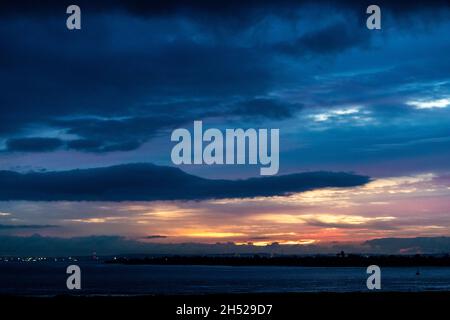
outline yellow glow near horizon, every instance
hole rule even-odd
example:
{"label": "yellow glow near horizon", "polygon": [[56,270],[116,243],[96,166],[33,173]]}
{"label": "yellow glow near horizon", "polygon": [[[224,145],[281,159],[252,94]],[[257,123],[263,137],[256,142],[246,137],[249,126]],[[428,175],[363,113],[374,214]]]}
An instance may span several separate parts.
{"label": "yellow glow near horizon", "polygon": [[254,241],[242,242],[236,242],[236,245],[248,245],[250,244],[254,246],[268,246],[274,243],[278,243],[280,245],[307,245],[312,244],[317,242],[317,240],[311,239],[304,239],[302,240],[278,240],[262,241],[258,241],[252,242]]}
{"label": "yellow glow near horizon", "polygon": [[292,240],[288,241],[280,242],[280,244],[285,245],[307,245],[312,244],[317,242],[317,240],[311,239],[306,239],[304,240]]}
{"label": "yellow glow near horizon", "polygon": [[[256,198],[208,200],[197,202],[151,202],[99,203],[98,210],[80,204],[80,217],[64,219],[71,227],[81,224],[85,233],[94,233],[103,228],[111,232],[141,237],[149,235],[161,234],[167,237],[157,241],[178,243],[189,242],[213,243],[220,242],[232,242],[243,245],[251,243],[255,246],[265,246],[276,242],[282,245],[297,245],[338,241],[361,241],[365,239],[416,234],[423,236],[448,234],[448,221],[443,212],[448,209],[450,190],[447,181],[438,179],[436,174],[424,171],[422,174],[377,178],[364,185],[346,188],[327,188],[296,193],[289,196],[260,197]],[[9,210],[1,210],[0,217],[9,215]],[[428,218],[430,212],[435,214],[436,219]],[[52,229],[52,233],[57,233],[58,229]]]}
{"label": "yellow glow near horizon", "polygon": [[316,221],[321,222],[327,224],[340,224],[357,225],[371,222],[376,221],[391,221],[397,218],[390,216],[370,217],[366,217],[357,215],[329,214],[300,214],[296,215],[290,214],[266,214],[264,215],[258,216],[258,219],[271,221],[279,223],[287,223],[285,224],[293,223],[304,224],[312,221]]}
{"label": "yellow glow near horizon", "polygon": [[225,232],[195,231],[189,231],[179,234],[178,236],[190,237],[205,238],[224,238],[235,237],[244,236],[246,235],[242,233],[230,232]]}

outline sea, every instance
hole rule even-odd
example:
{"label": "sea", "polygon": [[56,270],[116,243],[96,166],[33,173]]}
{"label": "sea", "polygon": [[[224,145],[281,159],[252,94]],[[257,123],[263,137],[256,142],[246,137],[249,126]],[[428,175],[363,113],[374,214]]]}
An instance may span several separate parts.
{"label": "sea", "polygon": [[[94,261],[90,262],[9,262],[2,261],[0,265],[0,294],[36,296],[51,296],[63,294],[98,295],[179,295],[229,293],[275,293],[298,292],[359,292],[368,291],[366,284],[367,277],[366,268],[356,267],[308,267],[256,266],[221,266],[187,265],[132,265],[106,264]],[[381,267],[381,291],[403,292],[408,291],[450,291],[450,267]],[[78,264],[81,270],[81,290],[69,291],[66,286],[67,277],[66,270],[70,264]]]}

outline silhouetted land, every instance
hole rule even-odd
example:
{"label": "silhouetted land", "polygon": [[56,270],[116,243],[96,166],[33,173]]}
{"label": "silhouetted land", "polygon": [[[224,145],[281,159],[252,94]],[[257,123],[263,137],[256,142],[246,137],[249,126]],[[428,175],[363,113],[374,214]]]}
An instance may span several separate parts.
{"label": "silhouetted land", "polygon": [[403,267],[414,266],[450,266],[450,255],[377,255],[371,256],[350,254],[346,255],[342,253],[335,256],[318,255],[314,256],[268,256],[258,255],[241,257],[229,256],[170,256],[144,257],[140,258],[132,257],[121,257],[106,261],[106,263],[116,264],[139,265],[144,265],[148,264],[157,265],[215,265],[238,266],[296,266],[319,267],[366,267],[373,264],[381,266]]}

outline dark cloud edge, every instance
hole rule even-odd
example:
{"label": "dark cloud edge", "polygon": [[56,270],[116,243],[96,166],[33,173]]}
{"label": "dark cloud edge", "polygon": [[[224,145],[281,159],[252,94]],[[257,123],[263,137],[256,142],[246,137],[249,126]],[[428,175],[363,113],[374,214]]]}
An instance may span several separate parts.
{"label": "dark cloud edge", "polygon": [[70,255],[85,256],[91,256],[93,249],[99,255],[144,254],[223,254],[246,253],[310,254],[334,254],[343,250],[347,253],[390,254],[414,254],[418,253],[437,254],[447,254],[450,249],[450,237],[385,238],[381,238],[367,241],[363,243],[341,243],[337,242],[307,245],[280,245],[274,244],[263,247],[259,247],[252,245],[238,245],[232,242],[211,244],[199,243],[168,243],[144,242],[119,236],[92,236],[65,238],[53,237],[44,237],[36,234],[31,236],[0,236],[0,255],[9,256],[37,255],[52,256],[66,256]]}
{"label": "dark cloud edge", "polygon": [[208,179],[188,174],[178,168],[144,163],[133,163],[107,167],[63,171],[33,172],[21,173],[13,171],[0,170],[0,201],[22,200],[35,201],[161,201],[190,200],[199,201],[211,199],[244,198],[279,196],[284,196],[294,193],[329,187],[339,188],[360,186],[370,182],[370,177],[350,173],[317,171],[275,176],[250,178],[238,180]]}
{"label": "dark cloud edge", "polygon": [[20,224],[21,225],[5,224],[0,224],[0,231],[3,230],[7,230],[26,229],[41,229],[54,228],[58,228],[61,226],[57,225],[48,225],[50,224],[42,225],[32,224],[28,225],[24,225]]}
{"label": "dark cloud edge", "polygon": [[[359,10],[374,3],[368,0],[343,0],[339,1],[325,0],[249,0],[245,1],[235,0],[221,1],[199,0],[154,0],[150,1],[140,0],[111,0],[107,2],[87,0],[78,0],[75,4],[89,9],[96,13],[122,12],[130,15],[146,17],[159,16],[168,16],[177,14],[202,15],[208,14],[224,17],[244,18],[236,12],[242,11],[251,18],[259,11],[268,11],[288,15],[292,14],[292,10],[301,6],[313,4],[346,9]],[[11,15],[25,14],[32,15],[46,15],[56,13],[74,3],[70,1],[52,0],[45,0],[38,2],[31,0],[14,1],[10,0],[2,4],[2,15]],[[443,8],[450,6],[450,1],[446,0],[411,1],[401,0],[394,1],[390,0],[379,0],[375,3],[394,12],[413,12],[429,8]]]}

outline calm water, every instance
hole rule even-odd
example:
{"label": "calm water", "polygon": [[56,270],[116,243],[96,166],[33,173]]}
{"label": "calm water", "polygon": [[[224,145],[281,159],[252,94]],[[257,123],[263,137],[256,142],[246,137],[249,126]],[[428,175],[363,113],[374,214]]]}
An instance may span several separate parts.
{"label": "calm water", "polygon": [[[310,292],[331,291],[336,292],[367,291],[365,268],[305,267],[239,267],[217,266],[162,266],[152,265],[130,266],[80,262],[82,273],[82,288],[80,294],[188,294],[195,293],[284,292]],[[49,295],[69,293],[65,286],[67,276],[65,272],[68,263],[4,263],[0,264],[0,293],[34,295]],[[416,275],[417,267],[412,268],[382,268],[382,291],[420,291],[441,290],[450,291],[450,268],[426,267],[420,269],[420,276]]]}

